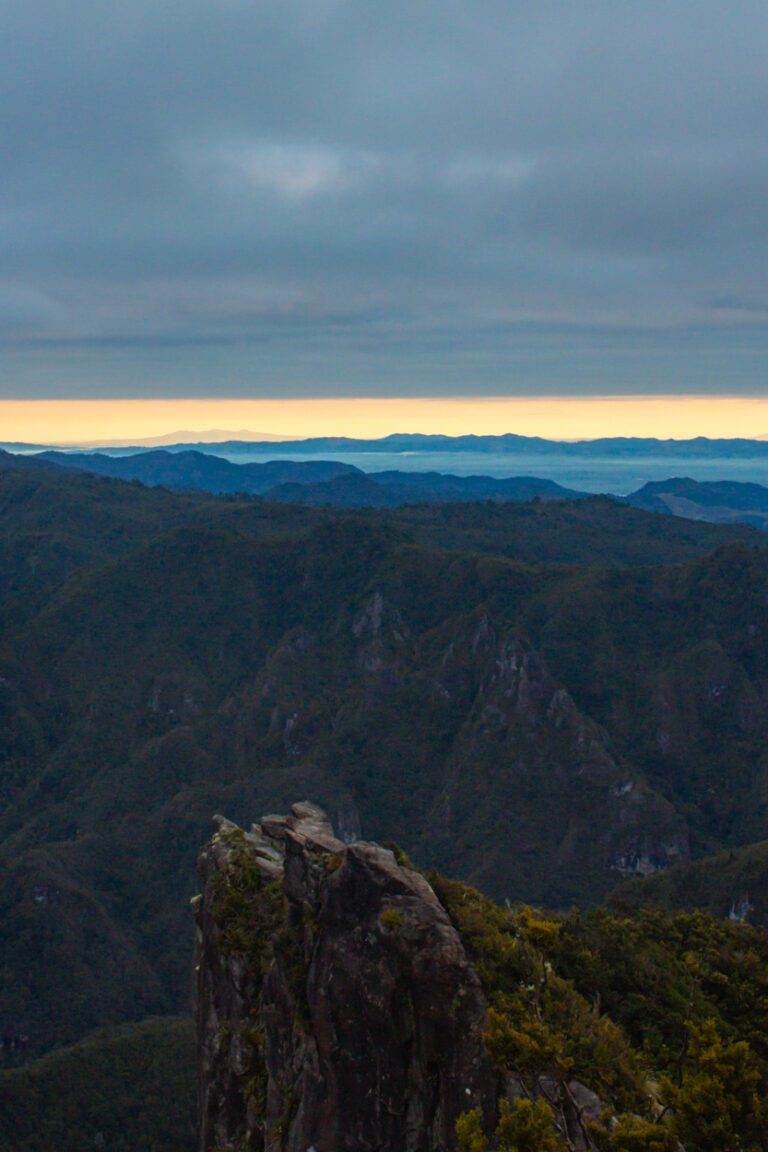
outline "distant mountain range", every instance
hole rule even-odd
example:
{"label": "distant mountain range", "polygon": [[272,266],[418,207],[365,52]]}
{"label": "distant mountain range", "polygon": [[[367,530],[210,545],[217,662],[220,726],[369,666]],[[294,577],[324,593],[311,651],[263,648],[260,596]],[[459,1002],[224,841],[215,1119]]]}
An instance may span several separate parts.
{"label": "distant mountain range", "polygon": [[[411,504],[471,502],[480,500],[511,501],[585,499],[586,493],[557,484],[552,480],[526,476],[499,478],[481,475],[459,476],[432,471],[412,472],[393,470],[369,473],[344,462],[322,459],[306,461],[282,460],[238,463],[198,450],[173,451],[161,449],[124,455],[48,452],[13,457],[22,468],[55,466],[182,491],[256,495],[275,501],[321,507],[352,508],[393,508]],[[729,481],[698,481],[684,477],[674,477],[663,481],[647,483],[622,501],[645,511],[716,523],[746,523],[762,530],[768,530],[768,488],[758,484]]]}
{"label": "distant mountain range", "polygon": [[139,439],[121,438],[108,438],[79,442],[75,445],[60,443],[56,447],[73,447],[93,449],[102,449],[132,447],[152,448],[182,444],[204,443],[208,445],[232,441],[260,442],[289,441],[295,438],[284,435],[240,430],[236,431],[216,429],[208,429],[200,432],[188,430],[178,430],[174,432]]}
{"label": "distant mountain range", "polygon": [[487,499],[526,501],[537,497],[548,499],[577,499],[585,494],[564,487],[550,480],[527,477],[496,478],[485,476],[460,477],[433,472],[421,473],[390,471],[369,474],[352,465],[330,460],[304,461],[276,460],[263,463],[234,463],[221,457],[195,450],[179,452],[157,450],[120,456],[50,451],[17,459],[32,461],[178,490],[200,490],[218,494],[234,493],[260,495],[285,502],[338,507],[393,507],[409,503],[469,501]]}
{"label": "distant mountain range", "polygon": [[219,494],[235,493],[261,495],[280,485],[299,481],[305,484],[319,484],[349,472],[364,474],[354,467],[339,462],[322,460],[298,463],[291,460],[235,464],[219,456],[192,450],[180,452],[158,449],[129,455],[114,456],[103,453],[72,453],[49,451],[35,455],[32,459],[70,469],[126,480],[137,480],[147,485],[179,490],[199,490]]}
{"label": "distant mountain range", "polygon": [[[456,452],[517,454],[564,455],[580,458],[608,457],[627,458],[666,455],[694,458],[708,458],[727,457],[768,459],[768,441],[740,439],[710,439],[703,437],[682,440],[616,437],[577,441],[563,441],[512,434],[479,436],[475,435],[452,436],[409,433],[392,435],[375,439],[359,439],[343,437],[321,437],[292,441],[269,442],[266,446],[271,453],[288,454],[296,452],[318,454],[345,452],[386,453],[409,452]],[[258,442],[233,440],[210,445],[201,443],[194,446],[203,451],[210,449],[235,454],[240,451],[251,453],[258,448]],[[178,444],[172,450],[181,450],[190,446]]]}
{"label": "distant mountain range", "polygon": [[[563,455],[579,458],[640,458],[659,455],[695,459],[737,458],[768,460],[768,441],[765,437],[718,439],[705,438],[675,439],[612,437],[573,441],[556,440],[515,434],[450,436],[437,434],[397,433],[374,439],[360,439],[345,437],[317,437],[304,439],[274,438],[270,435],[236,433],[231,439],[222,439],[227,433],[213,430],[209,433],[177,433],[134,443],[82,444],[82,448],[99,446],[105,453],[118,455],[152,448],[161,444],[175,453],[191,449],[218,454],[254,453],[261,446],[272,454],[289,455],[298,452],[304,454],[430,452]],[[0,448],[26,451],[53,447],[43,445],[0,443]]]}
{"label": "distant mountain range", "polygon": [[[343,437],[320,437],[289,441],[276,441],[265,444],[265,449],[281,455],[294,453],[315,454],[351,453],[448,452],[557,455],[578,458],[639,458],[658,455],[705,459],[722,457],[768,459],[768,442],[763,440],[694,438],[683,440],[615,437],[576,441],[562,441],[514,434],[450,436],[414,433],[399,433],[376,439],[359,439]],[[192,447],[202,450],[224,451],[228,454],[252,453],[260,447],[257,441],[232,440],[211,444],[176,444],[172,450],[177,451]]]}

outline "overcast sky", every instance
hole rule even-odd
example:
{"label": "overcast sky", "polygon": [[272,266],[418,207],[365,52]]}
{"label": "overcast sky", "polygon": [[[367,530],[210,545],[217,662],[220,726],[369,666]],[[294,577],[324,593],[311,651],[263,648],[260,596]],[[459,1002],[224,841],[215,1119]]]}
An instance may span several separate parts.
{"label": "overcast sky", "polygon": [[579,394],[613,392],[765,392],[768,344],[768,4],[762,3],[476,0],[469,2],[190,0],[0,0],[0,396]]}

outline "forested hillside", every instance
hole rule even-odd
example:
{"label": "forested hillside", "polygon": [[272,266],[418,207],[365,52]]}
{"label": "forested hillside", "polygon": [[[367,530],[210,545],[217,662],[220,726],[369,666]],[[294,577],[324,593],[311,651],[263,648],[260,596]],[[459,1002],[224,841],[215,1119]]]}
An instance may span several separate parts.
{"label": "forested hillside", "polygon": [[698,482],[689,478],[679,477],[664,481],[648,483],[627,498],[629,503],[638,508],[714,523],[726,523],[743,522],[764,530],[768,527],[768,488],[760,484],[729,481]]}
{"label": "forested hillside", "polygon": [[[423,507],[383,512],[300,508],[245,498],[183,494],[6,460],[0,472],[0,861],[1,1028],[4,1063],[16,1067],[101,1028],[189,1010],[191,939],[187,902],[195,890],[194,859],[216,810],[242,821],[304,795],[327,806],[342,833],[399,841],[418,863],[470,881],[494,897],[564,909],[597,903],[625,880],[768,838],[765,747],[768,722],[768,558],[760,532],[675,520],[601,500]],[[705,904],[720,916],[743,894],[737,878]]]}

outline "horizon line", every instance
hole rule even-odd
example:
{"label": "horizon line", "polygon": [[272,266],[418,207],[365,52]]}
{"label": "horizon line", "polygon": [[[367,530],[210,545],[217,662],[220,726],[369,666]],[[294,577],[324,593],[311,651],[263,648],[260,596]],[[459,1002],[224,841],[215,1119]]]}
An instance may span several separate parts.
{"label": "horizon line", "polygon": [[496,435],[503,433],[571,442],[612,437],[668,439],[757,439],[768,434],[768,397],[700,394],[650,395],[644,393],[591,396],[367,397],[250,398],[245,400],[219,396],[206,398],[0,398],[0,421],[4,442],[69,446],[119,441],[130,447],[137,441],[162,440],[184,435],[180,442],[205,442],[206,433],[218,439],[239,438],[286,441],[331,436],[373,440],[396,434],[459,435]]}

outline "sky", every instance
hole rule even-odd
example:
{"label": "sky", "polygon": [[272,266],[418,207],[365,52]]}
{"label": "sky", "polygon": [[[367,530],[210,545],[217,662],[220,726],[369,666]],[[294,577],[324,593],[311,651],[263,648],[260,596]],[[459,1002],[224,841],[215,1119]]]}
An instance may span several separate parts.
{"label": "sky", "polygon": [[301,399],[159,398],[64,400],[0,400],[0,442],[43,444],[134,443],[161,436],[172,442],[270,438],[289,439],[318,436],[379,437],[402,431],[459,435],[469,432],[491,436],[505,431],[563,439],[586,439],[604,436],[654,436],[682,439],[694,436],[768,438],[768,397],[620,396],[518,397],[406,397],[370,398],[309,397]]}
{"label": "sky", "polygon": [[[425,398],[680,397],[761,397],[768,394],[768,5],[744,2],[440,0],[278,0],[0,1],[0,426],[22,413],[8,401],[106,401],[195,401],[208,428],[207,402],[364,398],[411,402],[411,407]],[[302,405],[269,410],[295,425],[260,429],[294,435]],[[660,432],[675,408],[657,404]],[[705,417],[689,405],[694,432]],[[182,427],[183,403],[167,419]]]}

